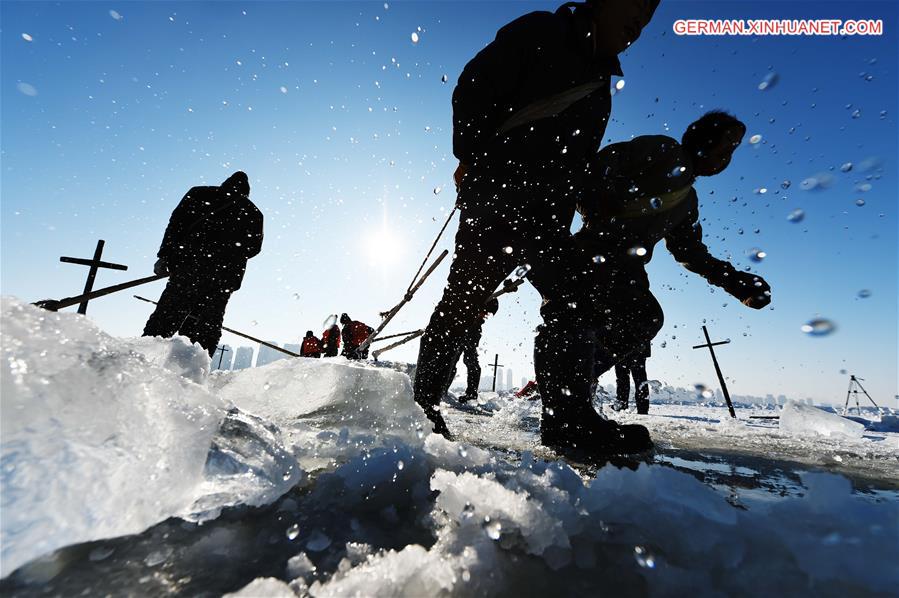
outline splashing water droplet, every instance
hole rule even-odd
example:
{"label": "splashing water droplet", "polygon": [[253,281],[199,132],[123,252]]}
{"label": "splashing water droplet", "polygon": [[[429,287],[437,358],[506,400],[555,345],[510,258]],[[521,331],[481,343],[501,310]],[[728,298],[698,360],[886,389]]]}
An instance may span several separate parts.
{"label": "splashing water droplet", "polygon": [[564,387],[561,389],[561,393],[566,396],[571,396],[572,393],[570,389],[566,387]]}
{"label": "splashing water droplet", "polygon": [[597,255],[592,258],[593,262],[596,263],[603,263],[606,261],[605,257],[601,255]]}
{"label": "splashing water droplet", "polygon": [[446,83],[448,81],[448,77],[445,73],[443,76],[442,74],[441,81],[442,83]]}
{"label": "splashing water droplet", "polygon": [[267,382],[263,384],[263,390],[268,390],[271,388],[271,384]]}
{"label": "splashing water droplet", "polygon": [[865,205],[866,203],[864,199],[863,199],[860,198],[855,201],[855,205],[859,207],[861,207]]}
{"label": "splashing water droplet", "polygon": [[625,79],[621,79],[616,82],[615,87],[617,91],[622,91],[625,86]]}
{"label": "splashing water droplet", "polygon": [[853,119],[857,119],[861,117],[861,113],[860,109],[855,109],[851,114],[851,118]]}
{"label": "splashing water droplet", "polygon": [[551,416],[554,415],[554,409],[550,407],[547,407],[545,410],[547,414]]}
{"label": "splashing water droplet", "polygon": [[507,254],[511,254],[513,252],[513,248],[511,246],[507,246],[503,248],[503,252]]}
{"label": "splashing water droplet", "polygon": [[109,13],[110,17],[117,21],[119,21],[123,20],[123,16],[115,10],[109,10]]}
{"label": "splashing water droplet", "polygon": [[872,294],[870,290],[866,289],[861,289],[863,290],[858,291],[857,295],[858,297],[863,299],[865,298],[869,298]]}
{"label": "splashing water droplet", "polygon": [[460,444],[458,447],[457,451],[460,457],[465,458],[466,458],[468,454],[467,450],[464,445]]}
{"label": "splashing water droplet", "polygon": [[787,217],[788,221],[795,223],[801,222],[805,218],[805,213],[803,209],[797,208],[790,212]]}
{"label": "splashing water droplet", "polygon": [[714,396],[714,392],[703,384],[701,383],[694,384],[694,389],[698,398],[710,399]]}
{"label": "splashing water droplet", "polygon": [[645,548],[641,546],[634,546],[634,554],[637,564],[642,567],[651,569],[655,567],[655,560],[653,555]]}
{"label": "splashing water droplet", "polygon": [[628,255],[634,257],[644,257],[647,253],[647,249],[644,247],[638,245],[630,248],[627,252]]}
{"label": "splashing water droplet", "polygon": [[853,169],[853,165],[851,162],[847,162],[843,164],[842,164],[840,168],[841,172],[845,172],[843,173],[849,172]]}
{"label": "splashing water droplet", "polygon": [[416,32],[412,32],[410,37],[413,44],[418,44],[420,40],[419,34]]}
{"label": "splashing water droplet", "polygon": [[776,85],[779,80],[779,75],[775,72],[770,72],[765,75],[762,81],[758,85],[758,90],[763,91],[770,89]]}
{"label": "splashing water droplet", "polygon": [[495,540],[499,540],[501,535],[502,527],[500,521],[491,521],[489,517],[485,517],[484,529],[486,534],[490,539]]}
{"label": "splashing water droplet", "polygon": [[763,261],[767,256],[766,252],[761,249],[756,247],[749,250],[748,255],[749,259],[754,262],[759,263]]}
{"label": "splashing water droplet", "polygon": [[280,86],[280,88],[279,89],[282,94],[287,94],[288,92],[288,88],[285,86]]}
{"label": "splashing water droplet", "polygon": [[650,204],[653,209],[656,210],[660,209],[662,206],[662,202],[661,198],[657,197],[653,197],[650,201]]}
{"label": "splashing water droplet", "polygon": [[287,540],[296,540],[300,533],[300,526],[295,523],[287,528]]}
{"label": "splashing water droplet", "polygon": [[433,193],[435,195],[439,195],[442,191],[442,186],[436,186],[435,188],[434,186]]}
{"label": "splashing water droplet", "polygon": [[405,465],[403,461],[402,460],[398,460],[397,465],[397,469],[399,470],[403,470]]}
{"label": "splashing water droplet", "polygon": [[31,42],[33,41],[33,37],[29,34],[23,32],[21,35],[22,39],[27,42]]}
{"label": "splashing water droplet", "polygon": [[749,142],[750,144],[754,145],[758,144],[762,139],[762,136],[759,134],[755,134],[750,137]]}
{"label": "splashing water droplet", "polygon": [[789,189],[791,185],[791,181],[789,180],[784,180],[781,184],[781,188],[785,190]]}
{"label": "splashing water droplet", "polygon": [[811,336],[826,336],[832,333],[836,330],[836,325],[830,320],[823,318],[814,318],[801,327],[801,331]]}
{"label": "splashing water droplet", "polygon": [[461,512],[462,519],[468,519],[472,517],[475,513],[475,507],[470,502],[466,502]]}

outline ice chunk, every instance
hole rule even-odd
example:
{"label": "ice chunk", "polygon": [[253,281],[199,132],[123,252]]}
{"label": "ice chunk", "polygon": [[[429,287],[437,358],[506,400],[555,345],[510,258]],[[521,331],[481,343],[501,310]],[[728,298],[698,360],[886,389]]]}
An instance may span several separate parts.
{"label": "ice chunk", "polygon": [[286,571],[288,577],[292,579],[302,578],[307,581],[310,575],[316,571],[316,567],[304,551],[288,559]]}
{"label": "ice chunk", "polygon": [[805,405],[791,399],[787,401],[782,410],[779,422],[780,430],[786,433],[803,436],[814,435],[822,435],[828,437],[838,437],[861,438],[864,431],[864,425],[812,406]]}
{"label": "ice chunk", "polygon": [[[33,558],[69,544],[139,532],[153,524],[183,511],[193,501],[197,485],[201,482],[209,446],[225,413],[224,404],[183,374],[200,363],[199,347],[170,341],[157,354],[169,356],[161,360],[145,357],[138,348],[163,342],[145,338],[137,342],[111,338],[78,314],[52,313],[7,297],[0,300],[3,358],[0,367],[2,410],[0,457],[2,461],[2,556],[4,572],[10,572]],[[177,372],[166,368],[177,362]]]}

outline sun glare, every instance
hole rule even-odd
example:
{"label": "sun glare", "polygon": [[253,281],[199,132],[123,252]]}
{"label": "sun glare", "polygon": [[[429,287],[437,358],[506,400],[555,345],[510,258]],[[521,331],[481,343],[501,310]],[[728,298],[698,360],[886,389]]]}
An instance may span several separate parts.
{"label": "sun glare", "polygon": [[372,265],[376,265],[386,268],[394,266],[398,264],[403,254],[403,244],[401,238],[392,231],[382,227],[382,230],[375,231],[368,237],[365,248],[369,255],[369,260]]}

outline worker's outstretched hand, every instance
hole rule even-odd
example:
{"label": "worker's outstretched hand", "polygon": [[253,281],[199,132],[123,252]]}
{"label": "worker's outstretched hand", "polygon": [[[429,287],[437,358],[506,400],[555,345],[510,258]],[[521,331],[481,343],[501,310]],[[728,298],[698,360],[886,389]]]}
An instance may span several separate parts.
{"label": "worker's outstretched hand", "polygon": [[730,294],[739,300],[745,305],[754,309],[760,309],[771,303],[771,290],[769,285],[761,276],[747,272],[737,272],[731,276],[725,289]]}
{"label": "worker's outstretched hand", "polygon": [[164,276],[169,274],[168,267],[165,258],[159,258],[155,263],[153,269],[154,273],[158,276]]}

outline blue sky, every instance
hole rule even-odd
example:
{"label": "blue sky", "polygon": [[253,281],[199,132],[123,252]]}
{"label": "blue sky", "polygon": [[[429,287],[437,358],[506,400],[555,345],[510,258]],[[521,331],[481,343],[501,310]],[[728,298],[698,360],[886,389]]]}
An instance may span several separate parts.
{"label": "blue sky", "polygon": [[[307,328],[319,332],[326,314],[345,312],[376,325],[378,313],[397,302],[453,203],[450,99],[454,82],[466,61],[492,39],[498,27],[525,12],[556,8],[549,2],[281,2],[5,2],[0,3],[2,179],[0,186],[0,282],[2,293],[32,300],[76,294],[83,286],[84,268],[58,262],[59,255],[89,256],[98,238],[106,239],[106,259],[129,265],[129,272],[100,272],[99,286],[149,274],[168,216],[189,186],[218,183],[239,168],[250,174],[252,198],[266,216],[266,242],[228,308],[226,325],[278,342],[297,342]],[[725,174],[698,182],[707,242],[716,254],[764,275],[774,289],[771,308],[754,312],[680,268],[660,246],[650,268],[651,283],[666,312],[666,325],[654,344],[649,377],[677,386],[718,385],[706,351],[693,351],[705,322],[715,339],[733,339],[718,354],[732,394],[771,394],[843,402],[850,372],[858,374],[879,403],[894,406],[897,389],[897,8],[895,2],[663,2],[642,38],[622,56],[625,86],[615,97],[606,142],[665,132],[678,137],[688,123],[710,108],[728,108],[748,123],[748,135]],[[847,38],[679,37],[671,32],[677,18],[883,18],[884,36]],[[536,292],[527,287],[502,302],[500,313],[486,324],[482,343],[483,363],[497,351],[518,379],[532,375],[533,328],[539,323]],[[88,315],[113,335],[139,335],[150,309],[126,294],[93,302]],[[443,287],[448,264],[442,265],[386,332],[423,327]],[[810,337],[799,328],[814,317],[829,318],[838,328],[826,337]],[[829,188],[803,190],[820,172],[829,175]],[[417,342],[392,353],[395,359],[415,360]],[[757,246],[768,254],[762,263],[749,262],[746,253]],[[778,74],[777,84],[762,92],[757,85],[772,71]],[[138,292],[155,299],[163,287],[158,282]],[[796,224],[786,217],[798,207],[806,217]],[[450,247],[455,221],[439,247]]]}

